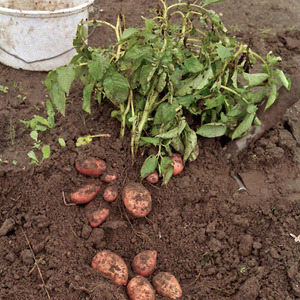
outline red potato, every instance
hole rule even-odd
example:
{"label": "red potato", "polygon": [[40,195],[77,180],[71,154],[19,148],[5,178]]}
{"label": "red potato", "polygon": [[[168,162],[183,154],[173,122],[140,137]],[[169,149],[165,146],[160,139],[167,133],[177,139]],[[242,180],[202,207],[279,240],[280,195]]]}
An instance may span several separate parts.
{"label": "red potato", "polygon": [[102,208],[93,212],[91,218],[90,217],[89,222],[92,228],[97,227],[103,223],[106,220],[110,213],[109,209],[103,208]]}
{"label": "red potato", "polygon": [[182,158],[181,156],[177,154],[173,154],[171,158],[173,161],[174,170],[173,171],[173,175],[177,175],[181,173],[184,167]]}
{"label": "red potato", "polygon": [[101,178],[104,182],[109,183],[116,180],[117,179],[117,175],[115,174],[104,174]]}
{"label": "red potato", "polygon": [[88,184],[86,185],[75,192],[70,194],[70,200],[75,203],[78,204],[84,204],[90,202],[99,192],[101,188],[101,185],[99,184]]}
{"label": "red potato", "polygon": [[129,183],[129,184],[125,186],[122,193],[122,197],[124,204],[127,209],[133,216],[138,217],[144,217],[150,213],[152,206],[152,201],[150,193],[142,184],[138,183]]}
{"label": "red potato", "polygon": [[76,168],[78,172],[82,173],[82,174],[90,176],[95,177],[102,175],[106,170],[106,164],[104,160],[98,159],[91,157],[88,158],[82,161],[79,161],[75,162],[75,168]]}
{"label": "red potato", "polygon": [[146,177],[146,179],[149,183],[154,184],[158,182],[159,178],[158,172],[156,171],[153,172]]}
{"label": "red potato", "polygon": [[153,285],[157,293],[162,296],[168,298],[172,300],[181,299],[182,295],[182,290],[179,283],[175,277],[175,276],[170,273],[166,272],[161,272],[159,273],[153,277],[152,282]]}
{"label": "red potato", "polygon": [[157,251],[153,250],[145,250],[136,255],[133,260],[132,264],[132,268],[135,273],[139,275],[141,275],[145,277],[150,276],[154,271],[156,264],[157,255]]}
{"label": "red potato", "polygon": [[92,261],[92,268],[110,279],[119,285],[126,285],[128,280],[128,269],[124,261],[121,257],[114,253],[108,250],[103,250],[95,255]]}
{"label": "red potato", "polygon": [[155,292],[153,288],[147,279],[139,275],[130,280],[127,286],[127,292],[130,300],[155,300]]}
{"label": "red potato", "polygon": [[104,191],[103,196],[103,197],[105,201],[111,202],[115,200],[118,196],[118,190],[117,186],[113,185],[108,186]]}

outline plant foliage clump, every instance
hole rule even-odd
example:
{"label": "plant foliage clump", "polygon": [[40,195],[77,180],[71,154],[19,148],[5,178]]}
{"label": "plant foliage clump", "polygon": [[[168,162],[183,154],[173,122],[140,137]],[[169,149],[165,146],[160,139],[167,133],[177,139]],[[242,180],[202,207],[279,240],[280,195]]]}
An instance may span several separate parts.
{"label": "plant foliage clump", "polygon": [[[124,136],[126,127],[131,131],[131,150],[133,158],[141,146],[154,145],[158,149],[156,155],[152,155],[146,159],[141,171],[141,176],[145,177],[157,168],[166,185],[172,175],[173,168],[170,156],[174,150],[182,154],[184,161],[196,159],[198,152],[197,135],[205,137],[217,137],[225,135],[233,139],[243,136],[250,130],[253,124],[261,124],[255,113],[260,103],[265,102],[266,110],[274,103],[278,95],[277,89],[280,84],[290,89],[290,81],[277,66],[281,59],[269,53],[265,58],[251,50],[249,46],[230,37],[218,14],[206,6],[223,0],[207,0],[188,3],[180,1],[168,6],[165,0],[160,0],[160,4],[155,11],[155,16],[151,19],[145,19],[144,28],[124,28],[125,21],[123,15],[118,16],[116,26],[101,20],[84,22],[79,26],[74,43],[78,54],[74,57],[69,65],[61,67],[49,73],[45,83],[50,92],[53,105],[60,113],[65,114],[66,98],[70,90],[71,83],[79,77],[84,85],[82,109],[88,113],[91,113],[91,99],[96,99],[100,105],[102,97],[109,99],[115,108],[111,115],[121,121],[121,136]],[[91,47],[86,44],[87,32],[86,24],[99,26],[106,25],[115,31],[117,43],[107,48],[100,48]],[[186,116],[191,114],[198,123],[188,124]],[[260,72],[252,72],[255,65],[260,68]]]}

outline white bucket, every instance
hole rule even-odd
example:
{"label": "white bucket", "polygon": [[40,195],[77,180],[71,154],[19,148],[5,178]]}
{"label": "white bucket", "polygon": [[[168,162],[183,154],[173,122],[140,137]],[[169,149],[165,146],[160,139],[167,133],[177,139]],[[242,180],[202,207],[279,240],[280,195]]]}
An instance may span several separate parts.
{"label": "white bucket", "polygon": [[73,40],[76,35],[77,27],[81,20],[85,20],[88,18],[89,8],[95,0],[0,0],[0,62],[6,65],[19,69],[39,71],[46,71],[53,70],[60,66],[68,64],[77,51],[73,47]]}

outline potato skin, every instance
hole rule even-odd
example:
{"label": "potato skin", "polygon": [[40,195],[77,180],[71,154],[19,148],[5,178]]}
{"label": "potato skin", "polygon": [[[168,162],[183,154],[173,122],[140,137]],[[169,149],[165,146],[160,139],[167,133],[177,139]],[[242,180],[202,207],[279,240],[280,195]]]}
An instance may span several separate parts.
{"label": "potato skin", "polygon": [[102,175],[106,170],[106,163],[105,161],[101,159],[98,159],[91,157],[88,158],[82,161],[76,161],[75,163],[75,167],[77,171],[83,174],[88,176],[95,177]]}
{"label": "potato skin", "polygon": [[106,220],[110,213],[109,209],[103,208],[102,208],[93,212],[90,219],[89,218],[89,222],[92,228],[97,227],[103,223]]}
{"label": "potato skin", "polygon": [[117,175],[115,174],[104,174],[101,178],[104,182],[109,183],[116,180],[117,179]]}
{"label": "potato skin", "polygon": [[152,282],[153,285],[157,293],[162,296],[173,300],[180,299],[181,299],[182,295],[182,290],[179,283],[175,277],[175,276],[168,272],[161,272],[159,273],[153,277]]}
{"label": "potato skin", "polygon": [[79,189],[75,192],[70,194],[70,200],[75,203],[78,204],[84,204],[90,202],[99,192],[101,188],[101,185],[99,184],[88,184],[83,187]]}
{"label": "potato skin", "polygon": [[177,154],[173,154],[171,158],[173,161],[174,170],[173,171],[173,176],[177,175],[181,173],[184,167],[182,158],[181,156]]}
{"label": "potato skin", "polygon": [[150,174],[146,177],[146,179],[149,183],[154,184],[158,182],[159,178],[158,172],[156,170]]}
{"label": "potato skin", "polygon": [[156,264],[157,255],[157,251],[155,250],[146,250],[141,252],[135,256],[132,262],[132,267],[133,271],[137,274],[145,277],[149,276],[154,272]]}
{"label": "potato skin", "polygon": [[92,261],[92,268],[104,275],[119,285],[126,285],[128,280],[128,270],[127,266],[122,258],[116,254],[108,250],[103,250],[95,255]]}
{"label": "potato skin", "polygon": [[152,205],[152,201],[150,193],[142,184],[132,182],[125,186],[122,193],[122,198],[125,206],[130,213],[136,217],[145,217],[151,211]]}
{"label": "potato skin", "polygon": [[136,277],[132,278],[129,282],[127,286],[127,292],[130,300],[155,300],[155,292],[153,288],[147,279],[142,276],[138,275]]}
{"label": "potato skin", "polygon": [[103,197],[105,201],[111,202],[115,200],[118,196],[118,190],[117,186],[113,185],[108,186],[104,191],[103,196]]}

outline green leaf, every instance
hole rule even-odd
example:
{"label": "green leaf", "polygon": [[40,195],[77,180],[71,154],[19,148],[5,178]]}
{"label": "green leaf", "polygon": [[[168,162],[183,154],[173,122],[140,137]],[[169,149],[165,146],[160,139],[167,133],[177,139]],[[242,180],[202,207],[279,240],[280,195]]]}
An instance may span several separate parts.
{"label": "green leaf", "polygon": [[141,137],[141,140],[148,144],[151,144],[155,146],[158,146],[160,142],[160,139],[158,138],[145,137]]}
{"label": "green leaf", "polygon": [[151,64],[147,65],[144,65],[141,70],[140,77],[140,79],[139,80],[143,90],[146,93],[150,86],[150,82],[157,68],[156,66],[152,66]]}
{"label": "green leaf", "polygon": [[92,137],[90,136],[85,136],[83,137],[79,137],[76,142],[76,147],[83,146],[88,144],[92,142]]}
{"label": "green leaf", "polygon": [[156,91],[160,93],[161,92],[163,91],[166,85],[166,80],[167,74],[164,72],[160,75],[159,80],[156,87]]}
{"label": "green leaf", "polygon": [[38,140],[38,132],[34,130],[30,132],[30,136],[33,140],[37,142]]}
{"label": "green leaf", "polygon": [[50,71],[46,77],[44,83],[46,87],[49,91],[52,89],[52,86],[54,82],[57,82],[57,72],[55,69],[54,71]]}
{"label": "green leaf", "polygon": [[273,55],[272,56],[272,51],[270,51],[267,55],[267,59],[268,63],[272,66],[274,66],[278,64],[278,62],[281,62],[282,61],[281,57],[277,56],[279,57],[277,57]]}
{"label": "green leaf", "polygon": [[257,107],[257,106],[253,104],[249,104],[247,108],[247,113],[251,114],[256,112],[258,108]]}
{"label": "green leaf", "polygon": [[154,119],[154,124],[163,124],[173,120],[176,114],[176,108],[175,106],[168,103],[162,103],[158,106]]}
{"label": "green leaf", "polygon": [[70,88],[72,83],[75,79],[76,73],[73,65],[69,65],[67,66],[60,67],[56,70],[57,74],[57,80],[59,87],[64,93],[69,94]]}
{"label": "green leaf", "polygon": [[186,95],[188,96],[178,97],[176,99],[180,105],[185,106],[183,107],[188,107],[195,101],[195,97],[192,95]]}
{"label": "green leaf", "polygon": [[97,55],[99,56],[95,56],[96,60],[92,60],[88,61],[88,69],[89,73],[93,78],[95,81],[99,81],[102,79],[109,64],[109,61],[102,56],[104,55]]}
{"label": "green leaf", "polygon": [[209,5],[209,4],[221,2],[226,1],[224,0],[205,0],[203,6]]}
{"label": "green leaf", "polygon": [[63,138],[59,138],[58,141],[59,145],[62,147],[66,147],[66,143],[64,139]]}
{"label": "green leaf", "polygon": [[54,106],[64,117],[65,115],[65,111],[66,101],[65,94],[59,87],[57,82],[55,82],[54,84],[53,82],[52,88],[50,92],[50,96],[52,100]]}
{"label": "green leaf", "polygon": [[291,82],[289,78],[287,77],[286,76],[282,70],[276,69],[274,73],[275,75],[280,81],[284,87],[288,90],[290,90],[291,84]]}
{"label": "green leaf", "polygon": [[123,103],[127,100],[129,93],[129,86],[128,82],[125,77],[121,74],[117,72],[113,71],[115,72],[110,72],[110,73],[107,78],[106,76],[103,83],[104,91],[108,99],[109,99],[116,102]]}
{"label": "green leaf", "polygon": [[150,155],[145,161],[141,169],[141,177],[144,178],[146,177],[153,172],[154,172],[157,167],[158,163],[158,160],[156,156],[152,155]]}
{"label": "green leaf", "polygon": [[33,151],[29,151],[31,152],[27,153],[27,155],[31,160],[32,158],[32,160],[31,164],[35,163],[33,164],[39,164],[39,160],[37,159],[36,155]]}
{"label": "green leaf", "polygon": [[209,123],[202,126],[198,129],[196,133],[204,137],[207,137],[212,138],[222,136],[226,134],[227,128],[225,124],[219,123]]}
{"label": "green leaf", "polygon": [[189,126],[187,125],[184,131],[183,137],[185,148],[183,160],[184,164],[190,156],[191,154],[197,146],[197,136],[195,131],[189,128]]}
{"label": "green leaf", "polygon": [[263,73],[259,73],[251,74],[243,72],[243,78],[247,81],[248,81],[249,86],[259,86],[263,84],[269,77],[269,74]]}
{"label": "green leaf", "polygon": [[238,72],[239,71],[235,70],[231,78],[233,87],[237,89],[238,88],[237,85],[237,78]]}
{"label": "green leaf", "polygon": [[91,98],[91,94],[93,90],[94,86],[94,83],[89,83],[91,84],[86,85],[83,90],[83,102],[82,109],[86,112],[90,114],[91,112],[91,104],[90,106]]}
{"label": "green leaf", "polygon": [[191,57],[187,59],[184,63],[184,65],[186,69],[187,72],[192,73],[198,73],[204,71],[204,67],[196,57],[192,56]]}
{"label": "green leaf", "polygon": [[269,108],[276,100],[278,96],[278,94],[277,87],[275,83],[274,83],[271,85],[269,97],[265,107],[265,110]]}
{"label": "green leaf", "polygon": [[124,40],[129,38],[139,32],[139,29],[135,28],[126,28],[123,32],[121,38],[121,42],[125,41]]}
{"label": "green leaf", "polygon": [[223,104],[226,98],[224,95],[220,95],[215,98],[210,99],[206,99],[204,102],[205,108],[206,110],[210,110],[211,109],[219,106]]}
{"label": "green leaf", "polygon": [[246,133],[251,129],[253,121],[255,117],[255,115],[253,112],[252,114],[248,114],[244,119],[234,131],[232,135],[232,139],[235,139],[240,137]]}
{"label": "green leaf", "polygon": [[35,120],[43,125],[44,125],[50,128],[51,127],[48,121],[49,120],[47,120],[44,118],[40,116],[36,115],[34,115]]}
{"label": "green leaf", "polygon": [[50,157],[50,151],[51,153],[50,148],[50,146],[48,145],[46,145],[42,147],[42,152],[43,156],[42,160],[46,159]]}
{"label": "green leaf", "polygon": [[221,44],[217,44],[217,51],[218,55],[221,59],[222,60],[226,60],[224,59],[228,58],[232,56],[231,50],[232,52],[232,48],[228,48],[224,46]]}
{"label": "green leaf", "polygon": [[174,128],[167,132],[163,133],[160,134],[156,136],[156,138],[169,139],[175,138],[175,137],[179,136],[187,125],[186,121],[185,120],[181,120],[178,126],[179,127]]}
{"label": "green leaf", "polygon": [[245,95],[246,98],[252,100],[250,101],[254,104],[261,103],[263,99],[267,96],[267,89],[263,89],[255,93],[251,91],[247,92]]}
{"label": "green leaf", "polygon": [[179,153],[183,154],[185,149],[184,145],[180,137],[178,136],[173,138],[172,137],[171,144],[171,145],[175,151],[179,152]]}
{"label": "green leaf", "polygon": [[173,161],[168,157],[162,157],[160,164],[159,163],[159,168],[160,174],[163,178],[163,183],[161,184],[165,185],[168,183],[173,174],[174,167],[173,166]]}

